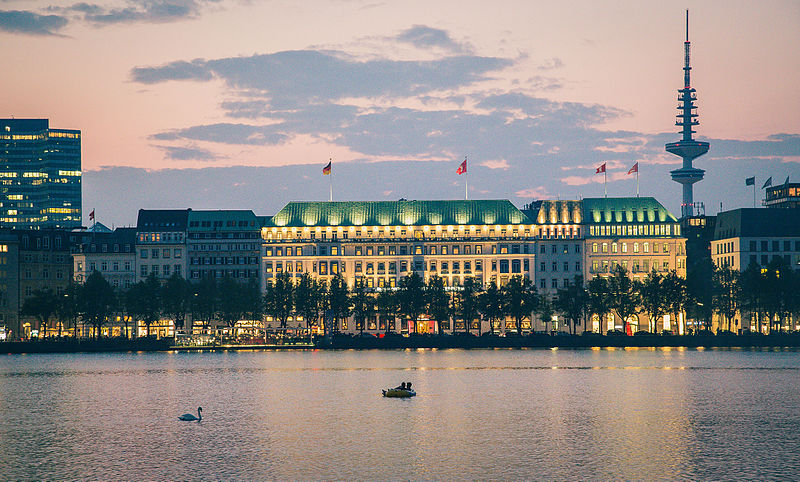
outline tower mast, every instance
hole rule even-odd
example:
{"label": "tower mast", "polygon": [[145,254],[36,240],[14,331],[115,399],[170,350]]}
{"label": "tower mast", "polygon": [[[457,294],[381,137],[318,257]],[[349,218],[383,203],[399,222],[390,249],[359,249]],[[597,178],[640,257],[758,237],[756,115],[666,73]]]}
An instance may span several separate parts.
{"label": "tower mast", "polygon": [[694,210],[693,191],[693,184],[703,179],[705,170],[692,167],[692,161],[707,152],[709,148],[709,143],[694,140],[693,136],[695,132],[692,128],[698,124],[695,102],[697,98],[695,89],[691,87],[690,74],[691,70],[690,61],[690,48],[688,18],[688,9],[686,15],[686,39],[684,43],[684,87],[678,90],[678,112],[676,126],[681,127],[682,139],[677,142],[665,144],[666,151],[681,157],[683,161],[681,169],[671,171],[672,180],[682,184],[683,188],[681,210],[681,218],[693,215]]}

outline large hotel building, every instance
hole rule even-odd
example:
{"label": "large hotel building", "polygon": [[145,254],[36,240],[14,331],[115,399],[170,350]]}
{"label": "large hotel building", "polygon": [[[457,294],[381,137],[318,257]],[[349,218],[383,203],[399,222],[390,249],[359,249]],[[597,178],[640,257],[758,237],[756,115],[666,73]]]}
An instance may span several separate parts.
{"label": "large hotel building", "polygon": [[[541,293],[552,294],[578,276],[587,281],[595,276],[608,276],[617,265],[625,267],[634,278],[643,278],[652,270],[663,272],[675,270],[680,276],[685,276],[685,243],[678,220],[652,197],[630,198],[589,198],[577,201],[537,201],[519,210],[508,200],[331,202],[290,202],[274,216],[266,219],[262,231],[264,284],[284,271],[294,278],[308,272],[316,278],[328,281],[340,273],[351,287],[359,277],[372,289],[390,289],[398,286],[400,278],[416,272],[424,279],[437,274],[450,287],[461,285],[466,277],[473,277],[485,285],[493,281],[502,286],[515,274],[532,279]],[[593,329],[602,331],[620,326],[622,320],[595,320]],[[419,319],[416,332],[432,332],[434,323]],[[662,320],[661,326],[670,329],[669,320]],[[527,329],[543,329],[535,324]],[[633,319],[634,330],[639,322]]]}

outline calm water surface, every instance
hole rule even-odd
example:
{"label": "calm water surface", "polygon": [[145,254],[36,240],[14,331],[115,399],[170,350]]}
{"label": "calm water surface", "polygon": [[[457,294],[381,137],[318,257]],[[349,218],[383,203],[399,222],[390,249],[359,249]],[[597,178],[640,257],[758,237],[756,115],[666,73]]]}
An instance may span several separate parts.
{"label": "calm water surface", "polygon": [[[350,479],[796,479],[800,478],[800,351],[685,350],[674,349],[532,350],[283,351],[207,353],[74,354],[0,356],[0,478],[27,479],[157,480]],[[381,398],[379,389],[395,385],[410,380],[420,395],[410,400]],[[177,415],[195,411],[200,404],[203,408],[203,422],[179,422]]]}

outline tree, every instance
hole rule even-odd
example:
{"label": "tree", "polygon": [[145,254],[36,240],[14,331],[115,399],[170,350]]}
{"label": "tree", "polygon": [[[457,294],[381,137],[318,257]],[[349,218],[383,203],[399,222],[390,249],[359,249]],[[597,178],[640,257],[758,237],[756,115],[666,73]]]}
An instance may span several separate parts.
{"label": "tree", "polygon": [[425,309],[424,283],[418,272],[415,272],[402,278],[399,283],[398,298],[401,314],[414,324],[414,328],[416,332],[416,322]]}
{"label": "tree", "polygon": [[739,281],[740,273],[727,266],[715,269],[712,278],[712,306],[714,311],[718,313],[725,322],[727,330],[731,330],[731,321],[738,310],[741,296],[741,287]]}
{"label": "tree", "polygon": [[217,311],[218,295],[218,286],[214,277],[210,276],[205,276],[197,283],[192,286],[192,301],[191,305],[192,309],[193,325],[196,320],[200,320],[203,326],[208,328]]}
{"label": "tree", "polygon": [[52,290],[47,289],[37,289],[32,292],[31,296],[27,298],[24,302],[20,312],[21,316],[33,316],[38,322],[41,336],[47,336],[47,328],[50,320],[57,312],[59,299]]}
{"label": "tree", "polygon": [[399,308],[397,300],[396,291],[385,289],[377,293],[376,302],[376,309],[381,319],[384,323],[384,329],[387,334],[392,330]]}
{"label": "tree", "polygon": [[[689,314],[694,320],[702,319],[706,330],[711,330],[712,318],[713,311],[712,306],[712,280],[714,269],[714,265],[709,256],[699,260],[691,261],[687,255],[687,261],[690,261],[687,267],[687,274],[686,283],[690,299],[694,302],[688,307]],[[687,242],[687,254],[690,246]]]}
{"label": "tree", "polygon": [[105,324],[115,302],[115,297],[113,288],[99,272],[95,270],[87,278],[85,282],[80,288],[77,293],[78,303],[77,302],[78,310],[84,321],[92,326],[93,330],[93,337],[98,338],[100,334],[100,330],[103,324]]}
{"label": "tree", "polygon": [[522,334],[522,321],[526,318],[531,319],[531,314],[537,307],[537,294],[535,286],[529,278],[518,275],[514,275],[507,284],[502,287],[503,297],[503,306],[505,313],[514,319],[516,328],[518,334]]}
{"label": "tree", "polygon": [[628,334],[628,320],[636,314],[640,305],[638,293],[638,283],[630,278],[626,269],[618,264],[612,276],[608,278],[609,298],[611,308],[615,311],[618,317],[622,320],[624,333]]}
{"label": "tree", "polygon": [[[478,317],[480,313],[479,306],[479,302],[481,290],[480,284],[472,277],[466,277],[463,284],[458,292],[458,310],[465,324],[465,332],[469,333],[473,320]],[[481,336],[481,327],[479,322],[478,327],[478,335]]]}
{"label": "tree", "polygon": [[436,324],[436,333],[441,333],[441,322],[449,319],[451,311],[450,306],[449,297],[445,288],[444,280],[437,275],[434,275],[429,278],[424,290],[425,301],[428,313],[434,320]]}
{"label": "tree", "polygon": [[126,306],[128,311],[134,319],[143,322],[146,328],[146,336],[150,337],[150,329],[151,325],[160,319],[161,312],[160,293],[161,288],[159,280],[152,272],[146,279],[135,284],[129,289],[126,295]]}
{"label": "tree", "polygon": [[310,331],[318,320],[323,300],[323,288],[321,284],[307,273],[303,273],[295,289],[295,312],[304,318],[307,327]]}
{"label": "tree", "polygon": [[594,276],[589,282],[587,286],[588,298],[588,308],[590,315],[594,315],[598,316],[598,329],[599,333],[603,333],[603,319],[611,310],[609,283],[606,277]]}
{"label": "tree", "polygon": [[186,315],[190,308],[192,295],[191,286],[187,280],[176,273],[169,277],[161,288],[161,298],[164,315],[172,319],[176,329],[184,329]]}
{"label": "tree", "polygon": [[365,328],[366,320],[375,314],[375,301],[371,294],[369,293],[363,278],[358,278],[350,295],[350,304],[356,328],[363,334]]}
{"label": "tree", "polygon": [[668,311],[670,304],[668,297],[669,293],[666,287],[664,276],[654,270],[650,272],[641,285],[639,285],[639,293],[643,310],[648,315],[649,323],[649,331],[653,333],[657,333],[657,323]]}
{"label": "tree", "polygon": [[567,322],[570,332],[575,334],[578,326],[588,310],[588,293],[583,284],[583,278],[577,275],[572,282],[558,290],[553,303],[554,309],[562,315]]}
{"label": "tree", "polygon": [[686,308],[690,298],[686,281],[682,278],[672,269],[664,278],[662,285],[666,294],[667,306],[667,311],[673,315],[677,326],[680,333],[685,333],[685,330],[681,329],[680,325],[682,317],[680,316]]}
{"label": "tree", "polygon": [[218,288],[219,296],[217,306],[217,313],[218,319],[225,322],[226,326],[233,329],[239,321],[243,319],[248,311],[247,301],[248,297],[246,294],[247,286],[230,277],[223,277],[218,284]]}
{"label": "tree", "polygon": [[280,328],[286,329],[288,319],[294,311],[295,303],[295,287],[291,278],[288,273],[284,272],[279,274],[272,280],[267,281],[264,297],[264,307],[267,314],[272,317],[274,321],[278,322]]}
{"label": "tree", "polygon": [[57,305],[57,316],[60,322],[59,325],[59,336],[61,336],[61,327],[66,326],[68,330],[71,326],[73,330],[73,337],[76,336],[76,326],[78,315],[78,294],[80,287],[74,283],[70,282],[63,294],[59,297],[59,301]]}
{"label": "tree", "polygon": [[549,333],[548,327],[548,323],[552,322],[553,317],[555,313],[554,304],[550,297],[546,293],[542,293],[538,298],[538,300],[535,311],[539,316],[541,321],[542,321],[546,331]]}
{"label": "tree", "polygon": [[503,302],[503,294],[493,279],[487,288],[480,296],[480,311],[483,317],[489,320],[490,331],[493,335],[495,332],[495,321],[504,319]]}
{"label": "tree", "polygon": [[346,282],[339,272],[331,279],[327,294],[327,304],[330,310],[332,316],[333,328],[333,333],[338,333],[340,329],[340,324],[342,320],[346,320],[351,314],[350,305],[349,289]]}
{"label": "tree", "polygon": [[247,319],[254,320],[263,320],[264,308],[264,300],[260,292],[260,287],[256,278],[249,278],[247,282],[243,287],[242,300],[244,315]]}

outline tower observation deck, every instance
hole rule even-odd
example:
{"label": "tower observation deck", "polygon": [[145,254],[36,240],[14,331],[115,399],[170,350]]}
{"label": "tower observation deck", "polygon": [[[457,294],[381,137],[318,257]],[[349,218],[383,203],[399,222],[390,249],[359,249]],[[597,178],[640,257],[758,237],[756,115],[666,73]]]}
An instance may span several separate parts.
{"label": "tower observation deck", "polygon": [[695,141],[692,135],[696,132],[692,128],[698,124],[695,102],[697,98],[695,89],[691,87],[690,76],[690,47],[688,21],[688,9],[686,15],[686,39],[684,43],[685,58],[684,73],[684,87],[678,90],[678,112],[676,126],[681,126],[682,140],[664,145],[666,151],[681,157],[683,161],[681,168],[671,171],[672,180],[682,184],[683,190],[681,209],[681,217],[684,218],[692,215],[694,210],[693,189],[693,184],[703,179],[705,170],[694,168],[691,161],[709,151],[709,142]]}

